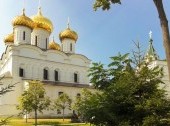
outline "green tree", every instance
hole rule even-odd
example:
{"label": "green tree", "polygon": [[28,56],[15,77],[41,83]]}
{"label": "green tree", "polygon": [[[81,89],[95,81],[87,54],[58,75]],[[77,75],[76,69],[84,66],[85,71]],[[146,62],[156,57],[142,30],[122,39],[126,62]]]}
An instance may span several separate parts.
{"label": "green tree", "polygon": [[46,93],[42,83],[39,81],[31,81],[29,82],[29,86],[28,90],[24,91],[25,92],[21,95],[20,100],[20,104],[18,105],[18,109],[22,110],[24,112],[29,113],[34,111],[35,117],[35,125],[37,125],[37,114],[38,112],[42,112],[43,110],[48,109],[49,105],[50,105],[50,101],[49,97],[46,96]]}
{"label": "green tree", "polygon": [[100,91],[94,93],[88,92],[90,91],[85,91],[77,101],[76,104],[77,111],[81,113],[84,117],[86,121],[98,126],[130,126],[134,125],[139,126],[152,126],[150,125],[159,126],[165,126],[169,125],[167,121],[169,117],[168,113],[170,112],[170,101],[167,99],[165,90],[158,87],[162,83],[161,79],[163,75],[162,72],[162,68],[157,67],[157,66],[153,68],[149,68],[147,63],[141,61],[138,65],[134,64],[133,60],[128,58],[128,54],[123,55],[119,54],[120,55],[111,58],[112,62],[108,66],[106,69],[103,64],[99,63],[93,63],[93,65],[90,69],[91,82],[93,83],[95,88]]}
{"label": "green tree", "polygon": [[[2,77],[0,77],[0,83],[1,87],[0,92],[0,97],[5,94],[14,90],[11,88],[14,88],[17,83],[11,84],[10,84],[5,87],[1,86],[4,84],[1,82],[4,78],[4,76]],[[9,120],[12,116],[8,117],[4,119],[1,119],[0,124],[1,125],[6,125],[7,124]]]}
{"label": "green tree", "polygon": [[62,110],[63,116],[63,122],[64,120],[65,109],[70,109],[71,107],[71,103],[72,101],[66,93],[63,93],[60,95],[59,96],[54,102],[54,109],[57,109]]}
{"label": "green tree", "polygon": [[[169,80],[170,78],[170,38],[169,29],[168,22],[165,11],[164,12],[163,0],[153,0],[153,2],[157,10],[159,16],[161,28],[162,30],[163,43],[165,50],[167,62],[168,69],[169,75]],[[113,4],[121,4],[121,1],[123,0],[95,0],[94,6],[93,6],[96,11],[98,7],[99,9],[100,7],[104,10],[109,10],[112,3]]]}

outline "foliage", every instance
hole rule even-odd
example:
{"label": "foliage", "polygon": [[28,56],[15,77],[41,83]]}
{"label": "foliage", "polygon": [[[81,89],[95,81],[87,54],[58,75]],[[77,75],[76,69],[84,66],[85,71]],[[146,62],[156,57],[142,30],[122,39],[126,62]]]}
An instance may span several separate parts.
{"label": "foliage", "polygon": [[[15,84],[10,84],[5,87],[1,87],[0,92],[0,96],[5,94],[5,93],[13,91],[12,88],[14,88],[17,83],[13,83]],[[0,77],[0,82],[3,78],[5,77]],[[3,85],[1,82],[0,85]]]}
{"label": "foliage", "polygon": [[54,102],[54,109],[58,109],[63,111],[63,122],[64,120],[64,113],[66,108],[70,109],[71,105],[71,101],[72,102],[68,95],[65,93],[63,93],[60,95],[59,96]]}
{"label": "foliage", "polygon": [[110,9],[111,4],[121,4],[121,0],[96,0],[93,7],[94,7],[95,10],[97,10],[97,8],[102,7],[103,10],[107,10]]}
{"label": "foliage", "polygon": [[92,93],[86,90],[84,90],[81,96],[77,101],[75,105],[78,112],[82,114],[86,121],[96,125],[105,126],[131,126],[129,125],[147,126],[151,125],[158,126],[169,125],[167,121],[164,121],[169,118],[170,106],[170,101],[166,97],[166,93],[164,89],[159,88],[159,84],[162,83],[161,79],[163,75],[162,73],[162,69],[157,66],[152,68],[147,63],[143,62],[138,62],[139,66],[133,64],[134,62],[133,60],[128,58],[128,54],[123,55],[119,54],[117,55],[119,56],[111,57],[112,62],[109,64],[107,69],[104,69],[103,64],[99,63],[93,63],[93,65],[90,69],[91,82],[93,83],[98,92]]}
{"label": "foliage", "polygon": [[[14,88],[17,83],[13,83],[15,84],[10,84],[5,87],[3,87],[1,86],[0,92],[0,96],[1,96],[9,92],[13,91],[12,88]],[[13,116],[9,116],[11,117],[8,117],[4,119],[3,118],[0,122],[0,125],[6,125],[9,121],[9,119]],[[2,77],[0,77],[0,81],[3,80],[4,76]],[[1,81],[0,84],[1,85],[3,85]]]}
{"label": "foliage", "polygon": [[35,115],[35,124],[37,124],[37,111],[41,112],[41,114],[44,109],[48,109],[49,105],[50,105],[50,101],[49,97],[45,96],[45,90],[42,83],[39,81],[31,81],[29,82],[29,86],[28,90],[24,91],[24,92],[21,96],[19,102],[21,103],[18,105],[18,109],[22,110],[23,113],[29,113],[34,111]]}

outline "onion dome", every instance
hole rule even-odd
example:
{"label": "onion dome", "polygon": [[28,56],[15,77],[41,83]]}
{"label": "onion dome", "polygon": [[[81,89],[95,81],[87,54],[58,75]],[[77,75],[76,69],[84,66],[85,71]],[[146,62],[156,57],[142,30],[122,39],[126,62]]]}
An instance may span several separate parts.
{"label": "onion dome", "polygon": [[60,32],[59,36],[60,40],[61,41],[66,38],[72,39],[76,41],[77,41],[78,37],[77,33],[75,31],[71,30],[69,26],[69,22],[68,21],[68,25],[67,29],[63,30],[65,31]]}
{"label": "onion dome", "polygon": [[9,42],[13,43],[14,41],[14,34],[12,33],[10,34],[8,34],[4,39],[5,44],[6,43]]}
{"label": "onion dome", "polygon": [[26,26],[32,29],[34,28],[34,22],[31,20],[33,19],[31,19],[25,15],[25,9],[23,9],[23,11],[22,15],[17,16],[13,19],[12,24],[14,26],[19,25]]}
{"label": "onion dome", "polygon": [[60,52],[61,48],[60,45],[54,41],[54,37],[53,40],[53,41],[49,43],[49,49],[55,50],[59,50]]}
{"label": "onion dome", "polygon": [[38,13],[37,15],[31,17],[31,18],[34,22],[35,24],[35,28],[41,28],[46,30],[50,32],[50,34],[53,30],[53,25],[51,21],[47,18],[42,15],[41,8],[39,8]]}
{"label": "onion dome", "polygon": [[145,61],[150,62],[156,60],[160,59],[159,58],[159,57],[156,52],[153,46],[152,32],[150,31],[149,35],[150,35],[149,45],[148,49],[144,58],[145,58]]}

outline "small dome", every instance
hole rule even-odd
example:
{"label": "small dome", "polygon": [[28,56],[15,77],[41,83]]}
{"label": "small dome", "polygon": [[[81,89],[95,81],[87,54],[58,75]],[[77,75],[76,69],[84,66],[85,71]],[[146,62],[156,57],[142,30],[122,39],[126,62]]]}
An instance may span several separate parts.
{"label": "small dome", "polygon": [[61,48],[60,45],[54,41],[54,38],[53,41],[49,43],[49,49],[55,50],[59,50],[60,52]]}
{"label": "small dome", "polygon": [[73,40],[77,41],[78,37],[77,33],[76,32],[72,30],[68,27],[68,28],[61,32],[60,31],[59,37],[61,41],[65,38],[73,39]]}
{"label": "small dome", "polygon": [[30,18],[34,21],[35,25],[35,28],[41,28],[46,30],[50,32],[50,34],[53,30],[53,25],[51,21],[47,18],[43,16],[41,12],[41,8],[39,8],[38,14],[34,16],[33,16]]}
{"label": "small dome", "polygon": [[12,33],[10,34],[8,34],[4,39],[5,44],[7,42],[9,42],[13,43],[14,41],[14,34]]}
{"label": "small dome", "polygon": [[23,11],[22,15],[18,16],[17,16],[13,19],[12,24],[13,26],[20,25],[26,26],[32,29],[34,28],[34,23],[30,18],[25,15],[25,9],[23,9]]}

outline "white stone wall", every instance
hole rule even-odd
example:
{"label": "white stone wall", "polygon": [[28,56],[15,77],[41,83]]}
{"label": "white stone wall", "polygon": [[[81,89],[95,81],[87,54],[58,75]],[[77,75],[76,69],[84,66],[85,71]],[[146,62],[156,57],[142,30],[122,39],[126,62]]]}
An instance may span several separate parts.
{"label": "white stone wall", "polygon": [[49,43],[49,39],[50,33],[49,32],[45,30],[40,28],[36,28],[36,30],[35,28],[31,34],[31,44],[34,45],[35,45],[35,38],[37,35],[37,46],[43,49],[46,49],[46,38],[47,40],[47,48],[48,50]]}
{"label": "white stone wall", "polygon": [[[65,38],[66,39],[62,40],[62,47],[61,47],[63,52],[68,53],[75,53],[75,41],[71,39]],[[71,46],[72,43],[72,50],[69,49],[71,49],[70,45]]]}
{"label": "white stone wall", "polygon": [[79,83],[84,84],[89,84],[89,80],[87,76],[88,72],[89,65],[91,61],[84,56],[82,55],[77,55],[77,54],[69,56],[65,55],[65,53],[58,51],[50,51],[52,50],[45,51],[45,52],[36,47],[29,45],[21,45],[17,47],[14,47],[13,56],[13,68],[12,74],[15,78],[16,77],[19,75],[19,69],[20,67],[24,69],[24,77],[28,79],[44,80],[43,79],[43,70],[44,68],[48,68],[49,77],[49,81],[54,81],[54,72],[56,69],[59,70],[59,79],[61,82],[74,83],[74,73],[76,72],[78,73],[78,77]]}
{"label": "white stone wall", "polygon": [[[89,84],[89,80],[87,76],[90,63],[90,60],[86,57],[82,55],[78,54],[74,54],[68,55],[65,53],[61,51],[53,50],[48,50],[44,51],[37,47],[35,46],[22,44],[17,46],[16,45],[7,47],[6,51],[4,55],[2,55],[2,59],[0,61],[0,71],[1,75],[6,72],[10,72],[12,77],[8,78],[4,78],[4,82],[6,86],[11,83],[19,82],[15,87],[12,92],[8,93],[1,97],[0,98],[0,116],[18,115],[19,111],[16,108],[18,101],[19,96],[22,94],[25,89],[26,84],[24,80],[24,79],[43,80],[43,69],[47,67],[49,74],[49,80],[47,81],[54,81],[54,70],[58,70],[59,72],[59,82],[61,82],[66,85],[64,86],[54,86],[49,84],[45,86],[46,91],[48,96],[53,100],[58,97],[58,92],[63,92],[68,94],[74,102],[74,100],[77,94],[81,92],[82,88],[76,87],[70,87],[65,84],[70,83],[74,83],[74,73],[76,72],[78,75],[78,84]],[[39,116],[59,116],[56,111],[51,110],[49,111],[44,111],[44,115],[39,113]],[[19,77],[19,69],[20,67],[24,69],[24,77]],[[65,111],[66,115],[68,115],[72,113],[72,111],[68,110]]]}
{"label": "white stone wall", "polygon": [[[15,26],[14,29],[14,43],[15,45],[24,44],[31,44],[31,34],[32,30],[30,28],[23,26]],[[23,33],[25,30],[25,40],[23,40]]]}

